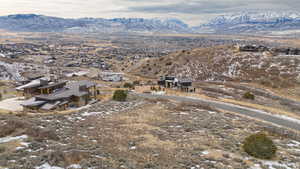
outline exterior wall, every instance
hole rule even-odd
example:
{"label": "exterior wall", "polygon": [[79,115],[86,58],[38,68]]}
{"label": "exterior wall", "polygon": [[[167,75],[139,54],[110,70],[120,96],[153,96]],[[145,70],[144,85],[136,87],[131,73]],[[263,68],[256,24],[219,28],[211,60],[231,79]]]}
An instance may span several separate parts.
{"label": "exterior wall", "polygon": [[25,88],[23,92],[23,96],[26,98],[30,98],[36,95],[40,94],[40,90],[36,88]]}
{"label": "exterior wall", "polygon": [[86,105],[88,101],[88,98],[85,96],[81,97],[79,97],[77,103],[76,102],[77,106],[77,107],[81,107]]}
{"label": "exterior wall", "polygon": [[62,105],[58,106],[56,110],[61,111],[65,110],[70,106],[67,104]]}
{"label": "exterior wall", "polygon": [[89,99],[96,99],[97,97],[97,91],[96,86],[92,86],[94,87],[91,87],[88,89],[89,93]]}
{"label": "exterior wall", "polygon": [[84,96],[80,97],[75,97],[71,98],[70,106],[80,107],[85,106],[88,102],[88,96]]}
{"label": "exterior wall", "polygon": [[53,93],[54,90],[63,88],[65,85],[66,84],[59,84],[61,85],[52,86],[54,87],[44,88],[40,90],[40,94],[49,94]]}

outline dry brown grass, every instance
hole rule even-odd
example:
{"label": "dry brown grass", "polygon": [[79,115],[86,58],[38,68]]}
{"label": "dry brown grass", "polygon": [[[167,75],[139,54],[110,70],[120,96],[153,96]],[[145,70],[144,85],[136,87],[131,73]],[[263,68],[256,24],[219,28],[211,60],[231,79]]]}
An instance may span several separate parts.
{"label": "dry brown grass", "polygon": [[26,134],[32,137],[36,140],[38,141],[42,141],[48,139],[53,140],[57,140],[59,139],[54,130],[50,129],[43,129],[36,127],[29,123],[23,120],[19,119],[11,119],[4,125],[0,127],[1,128],[0,133],[0,137],[5,137],[9,135],[15,135]]}
{"label": "dry brown grass", "polygon": [[152,148],[150,149],[157,148],[162,148],[166,150],[175,150],[177,147],[176,143],[168,140],[162,140],[155,136],[151,134],[145,134],[141,136],[139,136],[139,138],[143,138],[143,142],[140,144],[138,145],[144,148]]}
{"label": "dry brown grass", "polygon": [[[160,163],[171,163],[172,159],[176,153],[179,145],[175,141],[162,139],[160,136],[155,134],[157,132],[164,132],[164,129],[160,128],[161,125],[169,122],[168,115],[170,111],[166,109],[160,104],[153,103],[149,103],[131,111],[114,116],[101,123],[103,125],[113,127],[107,131],[102,131],[100,143],[105,145],[104,146],[107,151],[115,155],[119,158],[123,156],[125,158],[130,161],[134,161],[138,163],[137,165],[141,167],[147,165],[151,166]],[[138,149],[136,150],[131,150],[129,145],[132,141]],[[119,162],[117,159],[109,161],[117,166]],[[159,154],[160,160],[153,156],[153,151]]]}
{"label": "dry brown grass", "polygon": [[261,88],[276,94],[276,95],[284,97],[290,99],[300,101],[300,95],[299,88],[300,90],[300,85],[292,86],[294,87],[277,88],[277,89],[265,86],[260,84],[254,83],[249,83],[249,85],[257,88]]}
{"label": "dry brown grass", "polygon": [[6,110],[0,109],[0,114],[13,114],[13,112]]}
{"label": "dry brown grass", "polygon": [[175,108],[172,110],[179,111],[186,111],[188,107],[190,107],[206,110],[218,112],[218,110],[212,107],[207,104],[201,103],[192,103],[186,102],[182,102],[178,104],[177,104]]}
{"label": "dry brown grass", "polygon": [[18,130],[23,129],[29,126],[29,124],[20,120],[14,119],[7,121],[7,124],[4,125],[0,127],[1,128],[0,133],[0,137],[4,137],[9,135],[17,131]]}
{"label": "dry brown grass", "polygon": [[202,90],[201,89],[197,89],[196,93],[192,93],[182,92],[178,90],[170,89],[166,89],[166,94],[169,95],[181,96],[188,97],[192,97],[199,98],[208,99],[212,100],[213,98],[206,96],[207,95],[202,94]]}
{"label": "dry brown grass", "polygon": [[[133,163],[135,167],[133,168],[145,168],[150,167],[154,168],[158,166],[165,169],[173,168],[176,162],[191,158],[189,153],[198,149],[202,150],[206,149],[210,146],[215,146],[218,140],[210,136],[206,133],[199,133],[185,132],[188,134],[192,134],[187,138],[183,138],[180,133],[170,131],[163,126],[176,125],[177,121],[184,124],[189,124],[190,122],[183,119],[174,119],[174,112],[178,111],[170,107],[177,106],[193,108],[197,107],[200,105],[173,103],[169,103],[153,101],[140,106],[132,110],[108,117],[100,121],[94,122],[93,126],[96,126],[99,135],[97,141],[104,149],[103,151],[113,155],[108,159],[104,159],[107,161],[113,166],[117,168],[124,162]],[[199,107],[203,108],[203,104]],[[133,149],[130,147],[136,147]]]}
{"label": "dry brown grass", "polygon": [[54,131],[55,130],[49,129],[43,129],[35,127],[29,127],[28,129],[27,127],[26,134],[27,134],[32,137],[36,140],[38,141],[49,140],[57,140],[55,141],[59,140],[59,138]]}

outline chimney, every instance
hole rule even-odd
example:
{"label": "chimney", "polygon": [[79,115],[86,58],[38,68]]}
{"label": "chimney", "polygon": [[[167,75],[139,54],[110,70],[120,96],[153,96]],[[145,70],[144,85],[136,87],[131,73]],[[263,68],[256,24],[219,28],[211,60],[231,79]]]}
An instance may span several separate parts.
{"label": "chimney", "polygon": [[48,85],[48,81],[46,80],[40,79],[40,83],[42,87],[43,86]]}

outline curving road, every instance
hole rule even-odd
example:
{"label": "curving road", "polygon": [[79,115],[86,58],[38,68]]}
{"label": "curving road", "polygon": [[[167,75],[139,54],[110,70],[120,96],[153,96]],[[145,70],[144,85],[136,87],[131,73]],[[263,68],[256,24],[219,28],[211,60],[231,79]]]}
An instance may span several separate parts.
{"label": "curving road", "polygon": [[264,111],[254,109],[236,105],[217,101],[205,100],[206,99],[177,96],[162,95],[144,94],[133,93],[133,95],[139,96],[145,98],[155,99],[156,98],[173,100],[181,102],[183,102],[200,103],[209,105],[209,106],[228,111],[237,113],[253,118],[257,119],[277,125],[295,130],[300,132],[300,120],[295,119],[285,116],[276,115],[268,113]]}

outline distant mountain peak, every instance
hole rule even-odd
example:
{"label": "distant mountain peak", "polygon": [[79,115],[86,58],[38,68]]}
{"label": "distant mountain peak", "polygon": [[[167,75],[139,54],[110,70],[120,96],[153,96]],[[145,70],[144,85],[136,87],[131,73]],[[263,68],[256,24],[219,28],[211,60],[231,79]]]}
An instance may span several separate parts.
{"label": "distant mountain peak", "polygon": [[211,25],[230,24],[234,24],[253,23],[273,23],[277,22],[281,20],[285,20],[300,19],[300,13],[296,12],[286,11],[288,12],[281,12],[283,11],[278,12],[272,11],[259,12],[249,11],[251,12],[243,11],[245,12],[240,12],[226,15],[222,15],[218,16],[210,21],[207,25]]}
{"label": "distant mountain peak", "polygon": [[31,14],[16,14],[12,15],[8,15],[7,17],[9,18],[18,19],[32,19],[33,18],[42,16],[43,15]]}
{"label": "distant mountain peak", "polygon": [[256,33],[264,32],[282,31],[300,29],[300,13],[295,11],[276,11],[273,10],[269,11],[246,11],[217,16],[211,20],[206,24],[201,25],[196,29],[200,32],[204,30],[209,31],[212,33],[251,33],[249,32]]}
{"label": "distant mountain peak", "polygon": [[116,32],[161,32],[184,33],[191,32],[187,24],[178,19],[173,18],[171,19],[162,19],[154,18],[150,19],[140,18],[116,18],[112,19],[92,18],[69,19],[33,14],[17,14],[15,15],[4,16],[0,17],[0,29],[4,29],[14,31],[41,32],[83,32],[83,33],[90,32],[105,32],[109,33]]}

